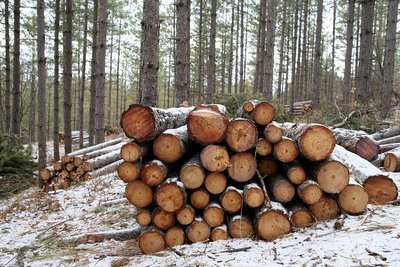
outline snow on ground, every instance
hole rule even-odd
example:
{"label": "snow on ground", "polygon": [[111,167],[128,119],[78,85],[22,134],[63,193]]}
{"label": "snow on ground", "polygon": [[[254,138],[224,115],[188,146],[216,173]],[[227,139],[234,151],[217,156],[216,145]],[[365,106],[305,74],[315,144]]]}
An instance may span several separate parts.
{"label": "snow on ground", "polygon": [[[124,184],[113,173],[48,195],[33,188],[9,199],[0,201],[0,266],[15,266],[22,263],[31,266],[121,266],[125,264],[131,266],[323,266],[400,266],[400,207],[391,205],[381,206],[369,205],[366,213],[360,216],[347,216],[342,230],[334,230],[334,221],[320,222],[310,228],[297,231],[273,242],[267,242],[260,240],[238,239],[180,246],[151,255],[142,255],[135,240],[121,241],[111,240],[95,243],[76,244],[72,243],[64,243],[60,241],[81,234],[104,231],[109,231],[138,228],[133,218],[136,209],[124,200]],[[392,176],[400,182],[400,174]],[[116,200],[116,204],[111,205],[106,204]]]}

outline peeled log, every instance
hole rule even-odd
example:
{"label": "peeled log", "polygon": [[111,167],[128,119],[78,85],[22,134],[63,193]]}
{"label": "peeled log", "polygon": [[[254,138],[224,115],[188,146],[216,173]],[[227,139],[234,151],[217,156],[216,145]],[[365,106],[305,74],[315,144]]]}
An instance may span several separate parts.
{"label": "peeled log", "polygon": [[120,151],[119,150],[115,150],[101,156],[91,159],[87,161],[89,163],[92,170],[102,167],[119,160],[121,159]]}
{"label": "peeled log", "polygon": [[322,197],[323,196],[323,192],[319,185],[319,184],[312,180],[307,180],[298,186],[297,190],[299,198],[305,203],[305,204],[310,205],[317,203]]}
{"label": "peeled log", "polygon": [[220,226],[219,226],[213,229],[211,233],[211,239],[212,241],[223,240],[227,240],[229,236],[228,237],[228,233],[226,225],[225,224]]}
{"label": "peeled log", "polygon": [[140,160],[143,156],[147,155],[149,148],[149,144],[147,143],[143,143],[131,142],[125,144],[121,147],[120,152],[122,159],[127,162],[134,162]]}
{"label": "peeled log", "polygon": [[155,226],[159,229],[164,231],[169,229],[170,228],[175,225],[176,219],[175,214],[170,212],[165,211],[158,208],[156,208],[153,213],[152,216],[152,221]]}
{"label": "peeled log", "polygon": [[320,161],[325,159],[329,157],[332,152],[334,148],[336,143],[335,138],[330,129],[322,125],[318,124],[298,124],[284,123],[282,126],[285,132],[285,135],[293,139],[297,144],[301,155],[309,160],[314,161]]}
{"label": "peeled log", "polygon": [[83,180],[93,179],[115,171],[119,165],[124,161],[122,159],[117,161],[100,168],[90,172],[85,173],[84,175],[87,175],[87,178]]}
{"label": "peeled log", "polygon": [[222,146],[214,145],[209,145],[203,149],[200,155],[200,159],[202,164],[204,168],[211,172],[221,172],[225,170],[230,164],[229,160],[229,156],[226,147]]}
{"label": "peeled log", "polygon": [[228,213],[233,214],[241,210],[243,201],[243,192],[240,190],[232,186],[229,186],[225,191],[225,192],[221,194],[220,199],[220,203],[223,209]]}
{"label": "peeled log", "polygon": [[210,227],[203,219],[198,217],[187,227],[186,232],[187,237],[190,241],[194,243],[196,242],[200,242],[208,240],[210,236],[211,232]]}
{"label": "peeled log", "polygon": [[349,185],[347,185],[345,189],[341,191],[338,197],[338,203],[341,209],[345,212],[352,215],[356,215],[361,214],[366,210],[369,200],[368,195],[365,191],[363,187],[352,178],[351,177]]}
{"label": "peeled log", "polygon": [[219,194],[223,192],[226,188],[227,184],[227,180],[224,174],[220,172],[213,172],[209,174],[208,174],[205,180],[205,183],[204,183],[206,190],[212,194]]}
{"label": "peeled log", "polygon": [[394,127],[387,128],[373,134],[371,134],[371,138],[378,141],[379,140],[380,140],[392,137],[393,136],[400,135],[400,126],[392,126]]}
{"label": "peeled log", "polygon": [[228,168],[228,172],[231,178],[236,181],[239,182],[246,182],[252,179],[256,172],[257,168],[257,163],[254,157],[251,153],[245,152],[240,152],[242,153],[237,153],[231,156],[230,159],[230,164],[231,164]]}
{"label": "peeled log", "polygon": [[264,133],[263,131],[266,140],[269,142],[274,144],[275,143],[279,142],[283,136],[284,131],[283,130],[280,125],[275,122],[270,122],[264,129]]}
{"label": "peeled log", "polygon": [[295,195],[295,189],[291,182],[290,181],[282,175],[277,174],[279,175],[273,176],[275,177],[265,179],[275,200],[282,203],[287,203],[291,201]]}
{"label": "peeled log", "polygon": [[318,202],[309,206],[309,210],[318,221],[321,221],[328,220],[336,218],[339,214],[339,210],[335,200],[330,197],[326,195],[324,195]]}
{"label": "peeled log", "polygon": [[187,130],[187,126],[185,125],[175,129],[169,129],[165,131],[156,138],[153,143],[153,152],[156,157],[160,160],[166,163],[173,163],[179,160],[188,150],[189,144]]}
{"label": "peeled log", "polygon": [[187,128],[189,139],[203,145],[207,145],[221,142],[224,138],[228,126],[229,120],[227,116],[214,106],[202,106],[200,107],[196,107],[196,109],[189,113],[187,117]]}
{"label": "peeled log", "polygon": [[205,179],[205,172],[200,162],[200,158],[198,154],[196,155],[195,155],[184,164],[180,171],[179,178],[179,179],[183,184],[185,188],[190,189],[196,189],[202,186],[203,183]]}
{"label": "peeled log", "polygon": [[298,157],[298,152],[299,154],[298,148],[295,142],[291,139],[286,137],[282,137],[282,138],[279,142],[274,145],[274,157],[278,160],[284,163],[288,163],[294,160]]}
{"label": "peeled log", "polygon": [[95,158],[100,156],[111,152],[114,151],[122,149],[123,146],[128,143],[123,141],[114,145],[109,146],[84,154],[81,156],[77,156],[79,157],[86,161],[89,159]]}
{"label": "peeled log", "polygon": [[140,162],[133,162],[135,163],[127,162],[123,162],[118,166],[117,171],[118,175],[123,181],[128,183],[138,179],[140,175],[140,171],[142,166],[142,163]]}
{"label": "peeled log", "polygon": [[169,229],[168,230],[165,235],[165,237],[166,243],[168,247],[172,247],[180,245],[183,245],[185,242],[185,233],[183,229],[180,227],[176,226]]}
{"label": "peeled log", "polygon": [[278,172],[278,162],[275,158],[271,157],[263,157],[265,158],[261,158],[258,162],[258,169],[262,177],[271,177],[275,176]]}
{"label": "peeled log", "polygon": [[253,122],[247,119],[239,118],[230,121],[228,127],[226,131],[226,135],[225,139],[227,144],[230,149],[236,152],[243,152],[249,150],[255,146],[258,138],[258,133],[257,128]]}
{"label": "peeled log", "polygon": [[157,187],[155,194],[154,201],[158,207],[168,212],[174,212],[182,208],[186,202],[186,192],[184,187],[182,183],[176,178],[169,178],[163,183]]}
{"label": "peeled log", "polygon": [[244,187],[243,192],[244,203],[251,208],[255,208],[259,207],[264,203],[265,197],[264,192],[261,188],[257,183],[251,183],[249,184],[248,184]]}
{"label": "peeled log", "polygon": [[151,187],[160,185],[166,178],[168,174],[168,167],[162,162],[158,160],[153,160],[149,162],[142,168],[141,173],[141,178],[147,185],[151,186]]}
{"label": "peeled log", "polygon": [[68,154],[68,156],[72,157],[90,153],[91,152],[100,150],[104,148],[112,146],[117,144],[123,142],[124,138],[123,137],[115,139],[111,140],[110,140],[106,142],[102,143],[92,146],[78,150],[75,151]]}
{"label": "peeled log", "polygon": [[185,107],[164,109],[151,107],[138,104],[134,104],[129,106],[128,110],[124,111],[121,116],[120,123],[121,128],[123,129],[127,137],[132,138],[139,142],[151,140],[166,130],[177,128],[185,124],[187,115],[193,110],[193,107]]}
{"label": "peeled log", "polygon": [[341,128],[337,128],[332,130],[333,133],[336,139],[336,143],[341,146],[352,152],[369,161],[371,161],[376,158],[379,153],[379,144],[363,131],[357,131],[349,130]]}
{"label": "peeled log", "polygon": [[386,171],[391,172],[399,172],[400,170],[400,151],[395,151],[397,152],[388,152],[385,154],[384,161],[384,167]]}
{"label": "peeled log", "polygon": [[275,116],[275,108],[270,104],[268,102],[255,100],[257,101],[252,101],[254,108],[250,113],[248,112],[242,112],[244,111],[239,109],[237,113],[237,117],[241,117],[249,119],[251,119],[256,123],[259,125],[265,126],[273,120]]}
{"label": "peeled log", "polygon": [[224,223],[225,215],[225,214],[221,206],[217,203],[213,202],[206,206],[203,211],[203,217],[207,224],[212,227],[216,227],[221,225]]}
{"label": "peeled log", "polygon": [[271,241],[280,237],[284,236],[292,231],[291,224],[288,215],[287,211],[281,203],[275,202],[271,202],[272,208],[264,208],[256,214],[255,225],[256,231],[260,238],[264,240]]}
{"label": "peeled log", "polygon": [[135,206],[139,208],[143,208],[151,204],[153,197],[153,193],[151,188],[142,181],[138,180],[137,180],[127,184],[125,190],[125,194],[129,202]]}
{"label": "peeled log", "polygon": [[188,225],[193,222],[193,221],[195,217],[195,210],[189,205],[185,205],[185,206],[176,212],[176,218],[179,223],[183,225]]}
{"label": "peeled log", "polygon": [[138,239],[139,247],[144,254],[152,254],[158,252],[166,248],[165,236],[163,232],[157,229],[153,228],[148,228],[150,229],[145,229],[141,234]]}
{"label": "peeled log", "polygon": [[139,225],[143,227],[149,225],[151,223],[152,219],[152,214],[150,210],[148,209],[143,209],[139,210],[135,217],[136,221]]}
{"label": "peeled log", "polygon": [[230,219],[228,226],[228,231],[232,238],[247,238],[252,236],[254,232],[253,224],[252,223],[249,219],[245,217],[240,215],[236,215]]}
{"label": "peeled log", "polygon": [[264,138],[260,138],[257,142],[256,147],[256,153],[261,156],[268,156],[272,154],[273,150],[273,145],[270,143]]}
{"label": "peeled log", "polygon": [[388,138],[377,141],[379,145],[390,144],[395,143],[399,143],[400,141],[400,135],[396,135],[398,136],[395,136]]}
{"label": "peeled log", "polygon": [[204,209],[210,202],[210,198],[209,194],[206,190],[202,189],[199,189],[191,193],[190,202],[193,207],[197,209]]}
{"label": "peeled log", "polygon": [[293,226],[297,228],[304,228],[312,225],[315,221],[315,220],[310,212],[307,208],[302,205],[298,203],[294,203],[291,205],[289,205],[288,209],[290,220],[291,221]]}
{"label": "peeled log", "polygon": [[305,171],[301,164],[297,161],[292,161],[292,162],[285,164],[283,164],[283,168],[285,173],[287,177],[293,184],[298,185],[304,182],[305,181],[307,176]]}
{"label": "peeled log", "polygon": [[400,143],[394,143],[390,144],[380,145],[379,149],[379,153],[384,153],[389,151],[392,150],[396,149],[400,147]]}
{"label": "peeled log", "polygon": [[396,200],[398,195],[398,189],[395,183],[388,176],[373,165],[368,161],[355,154],[348,151],[342,147],[337,145],[332,153],[343,162],[349,169],[355,180],[363,186],[369,197],[369,203],[374,204],[384,204],[388,202]]}

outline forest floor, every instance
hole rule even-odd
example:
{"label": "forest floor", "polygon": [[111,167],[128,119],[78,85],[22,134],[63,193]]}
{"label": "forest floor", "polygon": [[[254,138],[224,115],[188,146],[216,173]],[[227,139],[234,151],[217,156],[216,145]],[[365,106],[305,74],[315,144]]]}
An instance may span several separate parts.
{"label": "forest floor", "polygon": [[[339,266],[400,266],[400,206],[389,205],[381,206],[369,205],[367,211],[359,216],[347,216],[342,230],[334,230],[334,221],[319,222],[309,228],[298,230],[280,239],[270,242],[253,239],[237,239],[180,246],[162,251],[153,255],[142,255],[135,240],[122,241],[112,240],[95,240],[79,244],[75,239],[83,234],[99,232],[114,232],[128,229],[137,232],[141,229],[134,219],[136,209],[125,200],[124,193],[125,184],[117,177],[116,172],[101,177],[72,186],[67,189],[49,193],[40,192],[38,188],[32,188],[10,198],[0,200],[0,267],[9,266],[180,266]],[[400,173],[390,173],[391,177],[400,185]]]}

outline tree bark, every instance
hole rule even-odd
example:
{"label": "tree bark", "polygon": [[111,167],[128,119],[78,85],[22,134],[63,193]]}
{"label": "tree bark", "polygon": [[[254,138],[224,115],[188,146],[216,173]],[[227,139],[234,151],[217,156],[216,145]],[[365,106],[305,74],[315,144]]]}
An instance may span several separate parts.
{"label": "tree bark", "polygon": [[313,83],[314,101],[315,107],[317,110],[319,109],[320,99],[321,84],[322,66],[322,52],[321,48],[322,44],[322,29],[323,17],[322,19],[323,11],[323,0],[318,0],[317,15],[317,22],[315,38],[315,51],[314,56]]}
{"label": "tree bark", "polygon": [[352,60],[353,42],[354,36],[353,38],[354,32],[354,24],[355,4],[355,0],[348,0],[347,22],[346,37],[346,50],[345,61],[344,78],[342,94],[343,96],[343,103],[348,106],[350,105],[351,97],[351,78]]}
{"label": "tree bark", "polygon": [[200,162],[200,158],[199,154],[197,154],[193,156],[185,163],[184,163],[180,171],[179,178],[179,179],[187,189],[196,189],[202,186],[204,182],[206,174]]}
{"label": "tree bark", "polygon": [[399,143],[400,141],[400,135],[396,135],[398,136],[395,136],[384,139],[377,141],[378,144],[381,145],[396,143]]}
{"label": "tree bark", "polygon": [[254,232],[254,228],[252,223],[250,219],[241,215],[236,215],[230,219],[228,225],[228,232],[232,238],[248,238],[252,236]]}
{"label": "tree bark", "polygon": [[207,103],[211,103],[213,102],[213,98],[216,91],[215,84],[215,78],[216,62],[215,53],[216,46],[215,48],[216,42],[216,30],[217,4],[217,0],[212,0],[211,3],[212,3],[211,10],[211,24],[210,35],[209,56],[208,76],[207,83]]}
{"label": "tree bark", "polygon": [[10,44],[10,25],[9,21],[10,15],[9,7],[10,3],[9,0],[5,0],[4,3],[5,8],[4,12],[5,20],[5,72],[5,124],[5,129],[8,133],[11,129],[11,68],[10,49],[11,51]]}
{"label": "tree bark", "polygon": [[265,0],[260,0],[260,7],[259,22],[257,42],[259,44],[257,45],[256,66],[254,80],[253,94],[256,94],[258,92],[262,92],[262,88],[264,76],[263,77],[264,71],[264,62],[265,46],[266,26],[267,1]]}
{"label": "tree bark", "polygon": [[14,34],[13,57],[13,101],[12,118],[11,133],[16,135],[19,139],[21,128],[21,101],[20,78],[20,20],[20,4],[21,6],[20,0],[14,0],[14,5],[13,9],[14,17]]}
{"label": "tree bark", "polygon": [[263,99],[266,101],[272,101],[273,93],[273,84],[274,62],[275,40],[276,18],[276,0],[269,0],[268,3],[267,31],[266,36],[266,45],[265,64],[263,84]]}
{"label": "tree bark", "polygon": [[397,152],[389,152],[385,153],[384,162],[384,167],[387,172],[399,172],[400,170],[400,151],[395,151]]}
{"label": "tree bark", "polygon": [[400,135],[400,126],[395,126],[382,130],[370,135],[372,139],[376,140],[377,141],[391,137],[395,136],[396,135]]}
{"label": "tree bark", "polygon": [[96,91],[97,69],[97,64],[98,34],[98,0],[93,0],[93,11],[92,34],[92,48],[91,71],[90,95],[89,114],[89,145],[93,145],[95,138],[95,132],[96,116],[95,118],[96,110]]}
{"label": "tree bark", "polygon": [[231,16],[230,35],[229,55],[228,75],[228,94],[231,94],[232,92],[232,83],[233,63],[234,54],[233,43],[234,31],[235,11],[235,0],[231,0],[231,11],[232,9]]}
{"label": "tree bark", "polygon": [[189,151],[189,143],[187,129],[188,126],[184,125],[180,127],[173,129],[169,129],[160,134],[153,142],[153,152],[156,158],[166,163],[173,163],[181,159],[183,155]]}
{"label": "tree bark", "polygon": [[289,219],[287,210],[283,206],[281,203],[275,202],[271,202],[272,208],[263,207],[256,215],[255,221],[255,225],[256,231],[259,237],[264,240],[271,241],[278,238],[283,236],[291,232],[292,230],[291,224]]}
{"label": "tree bark", "polygon": [[54,95],[53,99],[54,103],[53,114],[53,150],[54,160],[57,161],[60,159],[59,144],[59,39],[60,17],[60,1],[56,0],[55,5],[55,11],[54,34]]}

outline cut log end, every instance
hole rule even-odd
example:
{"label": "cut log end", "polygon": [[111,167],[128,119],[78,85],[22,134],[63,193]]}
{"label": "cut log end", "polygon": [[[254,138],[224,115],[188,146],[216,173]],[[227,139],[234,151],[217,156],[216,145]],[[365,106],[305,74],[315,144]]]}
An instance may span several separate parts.
{"label": "cut log end", "polygon": [[243,197],[240,191],[232,187],[228,187],[226,191],[222,194],[221,193],[220,201],[221,205],[226,212],[233,214],[239,211],[242,207]]}
{"label": "cut log end", "polygon": [[274,177],[272,181],[270,181],[270,187],[273,195],[275,199],[276,200],[282,203],[287,203],[291,201],[295,195],[295,189],[293,185],[286,179],[281,179],[277,177]]}
{"label": "cut log end", "polygon": [[332,132],[327,127],[320,125],[312,125],[301,135],[301,139],[298,143],[301,153],[308,159],[312,161],[320,161],[325,159],[329,157],[335,147],[336,141],[334,136]]}
{"label": "cut log end", "polygon": [[141,173],[141,178],[147,185],[151,186],[151,187],[160,185],[165,179],[167,175],[167,169],[166,165],[159,161],[151,161],[142,168]]}
{"label": "cut log end", "polygon": [[296,144],[292,139],[286,138],[282,138],[279,142],[274,145],[274,155],[276,159],[282,162],[287,163],[292,161],[296,159],[297,157],[299,152]]}
{"label": "cut log end", "polygon": [[166,248],[165,236],[162,232],[155,229],[151,229],[149,230],[145,230],[139,237],[139,247],[144,254],[153,254],[162,250]]}
{"label": "cut log end", "polygon": [[386,153],[384,159],[384,167],[386,171],[391,172],[399,171],[400,169],[400,161],[397,155],[393,153]]}
{"label": "cut log end", "polygon": [[229,123],[226,133],[226,142],[230,149],[236,152],[243,152],[248,150],[254,147],[257,141],[258,133],[257,129],[253,122],[249,120],[245,119],[235,119]]}
{"label": "cut log end", "polygon": [[266,241],[271,241],[278,238],[283,236],[291,232],[291,224],[289,219],[287,215],[282,212],[278,210],[266,210],[268,211],[263,211],[257,215],[256,224],[256,228],[257,232],[261,239],[268,240]]}
{"label": "cut log end", "polygon": [[179,227],[173,227],[169,229],[168,230],[165,235],[166,244],[168,247],[172,247],[180,245],[183,245],[185,242],[185,232]]}
{"label": "cut log end", "polygon": [[303,209],[293,212],[290,218],[293,226],[297,228],[304,228],[309,226],[313,224],[315,220],[314,219],[312,215],[309,211],[305,209]]}
{"label": "cut log end", "polygon": [[258,124],[264,126],[271,122],[274,119],[275,115],[275,109],[272,105],[267,102],[262,102],[258,104],[257,104],[255,108],[253,110],[251,114],[254,121]]}
{"label": "cut log end", "polygon": [[222,209],[218,204],[212,203],[205,208],[203,212],[203,217],[207,224],[212,227],[216,227],[222,225],[224,222],[225,215],[223,210]]}
{"label": "cut log end", "polygon": [[265,138],[260,138],[262,139],[259,139],[256,145],[256,151],[258,155],[263,156],[268,156],[272,154],[273,150],[273,145],[266,140]]}
{"label": "cut log end", "polygon": [[144,210],[139,210],[135,217],[137,223],[142,226],[146,226],[150,224],[152,219],[152,215],[150,211],[146,209],[142,209]]}
{"label": "cut log end", "polygon": [[207,191],[202,189],[200,189],[195,191],[191,194],[190,201],[190,202],[193,207],[197,209],[203,209],[208,205],[210,201],[210,197]]}
{"label": "cut log end", "polygon": [[53,176],[52,172],[46,168],[42,168],[41,170],[40,168],[39,174],[40,178],[44,181],[46,181],[50,180]]}
{"label": "cut log end", "polygon": [[158,208],[156,208],[153,213],[152,217],[152,221],[155,226],[159,229],[164,231],[169,229],[170,228],[175,225],[176,219],[175,214],[170,212],[165,211]]}
{"label": "cut log end", "polygon": [[190,241],[194,243],[196,242],[200,242],[208,240],[210,236],[211,232],[210,227],[204,220],[200,219],[195,219],[188,227],[186,231],[187,231],[187,236]]}
{"label": "cut log end", "polygon": [[369,199],[368,195],[362,187],[358,185],[353,184],[349,184],[345,189],[340,192],[338,199],[338,203],[341,209],[345,212],[352,215],[356,215],[361,214],[366,210],[368,203]]}
{"label": "cut log end", "polygon": [[247,102],[243,103],[242,107],[243,111],[248,112],[254,111],[253,110],[254,108],[254,104],[250,101],[245,101]]}
{"label": "cut log end", "polygon": [[384,204],[388,202],[396,200],[398,195],[398,189],[396,185],[393,180],[385,176],[381,175],[371,176],[365,180],[363,186],[369,197],[369,202],[372,204]]}
{"label": "cut log end", "polygon": [[264,135],[266,140],[271,143],[276,143],[280,141],[284,133],[283,129],[276,123],[274,122],[267,125],[264,130]]}
{"label": "cut log end", "polygon": [[318,183],[325,192],[330,193],[338,193],[342,191],[346,187],[349,182],[349,178],[350,178],[348,169],[345,165],[338,161],[327,161],[318,169],[315,177]]}
{"label": "cut log end", "polygon": [[307,176],[305,171],[304,168],[299,165],[300,166],[295,166],[289,169],[288,168],[287,174],[286,172],[288,178],[293,184],[298,185],[302,183],[306,180]]}
{"label": "cut log end", "polygon": [[252,236],[254,232],[253,223],[247,218],[239,215],[235,215],[230,221],[228,227],[228,231],[230,235],[234,238],[247,238]]}
{"label": "cut log end", "polygon": [[117,171],[118,175],[123,181],[128,183],[136,180],[139,178],[140,170],[140,164],[136,163],[124,162],[118,166]]}
{"label": "cut log end", "polygon": [[196,189],[200,187],[203,183],[205,179],[205,174],[203,168],[202,168],[198,165],[189,165],[182,168],[182,169],[179,176],[180,181],[184,184],[185,188],[190,189]]}
{"label": "cut log end", "polygon": [[153,197],[153,193],[151,188],[143,182],[137,180],[132,182],[128,183],[125,189],[125,194],[129,202],[135,206],[139,208],[143,208],[149,205],[152,201]]}
{"label": "cut log end", "polygon": [[314,204],[309,206],[309,210],[318,221],[321,221],[333,219],[337,217],[338,217],[339,211],[336,203],[335,200],[327,196],[323,196],[318,202]]}
{"label": "cut log end", "polygon": [[239,182],[246,182],[252,179],[256,172],[257,168],[257,163],[253,155],[247,152],[243,152],[241,153],[237,153],[233,155],[230,159],[231,166],[228,167],[228,172],[231,178],[236,181]]}
{"label": "cut log end", "polygon": [[193,221],[195,217],[195,211],[191,206],[187,205],[186,206],[182,208],[176,213],[176,217],[179,223],[183,225],[188,225],[193,222]]}
{"label": "cut log end", "polygon": [[379,144],[374,140],[368,136],[365,136],[360,138],[356,144],[355,149],[355,153],[365,159],[369,161],[372,161],[379,153]]}
{"label": "cut log end", "polygon": [[156,157],[160,160],[166,163],[173,163],[179,160],[182,156],[184,152],[184,145],[180,139],[175,136],[171,134],[167,134],[163,133],[156,138],[153,143],[153,152]]}
{"label": "cut log end", "polygon": [[215,172],[221,172],[225,170],[230,164],[229,160],[229,156],[226,147],[222,146],[213,145],[209,145],[203,149],[200,155],[200,159],[202,164],[208,171]]}
{"label": "cut log end", "polygon": [[323,192],[320,187],[317,183],[310,180],[308,180],[298,187],[298,194],[300,198],[305,204],[310,205],[317,203],[322,197],[323,196]]}
{"label": "cut log end", "polygon": [[130,108],[122,113],[120,121],[120,125],[124,131],[127,137],[132,138],[140,142],[145,140],[148,136],[152,135],[155,130],[155,122],[152,110],[149,107],[141,105],[132,105]]}
{"label": "cut log end", "polygon": [[278,163],[276,159],[272,157],[267,157],[260,159],[258,162],[258,169],[260,173],[263,177],[271,177],[275,176],[278,172]]}
{"label": "cut log end", "polygon": [[219,172],[213,172],[208,175],[205,180],[205,186],[206,190],[212,194],[219,194],[223,192],[226,188],[227,184],[227,180],[224,174]]}
{"label": "cut log end", "polygon": [[123,161],[129,162],[133,162],[137,161],[140,157],[141,155],[139,146],[135,143],[127,143],[123,145],[120,150],[121,158],[125,160]]}
{"label": "cut log end", "polygon": [[155,194],[155,201],[158,207],[159,207],[166,211],[170,212],[174,212],[182,208],[186,201],[186,194],[183,188],[181,187],[176,183],[167,183],[159,186]]}
{"label": "cut log end", "polygon": [[223,240],[227,240],[229,236],[227,231],[226,226],[220,226],[222,227],[217,227],[212,230],[211,235],[211,239],[212,241]]}
{"label": "cut log end", "polygon": [[251,186],[245,187],[243,197],[244,197],[244,201],[246,204],[248,206],[252,208],[256,208],[261,206],[264,203],[265,197],[263,190],[259,187],[257,186],[253,186],[249,185]]}

